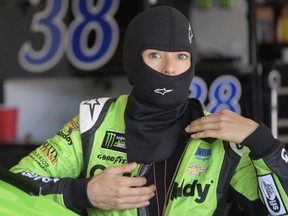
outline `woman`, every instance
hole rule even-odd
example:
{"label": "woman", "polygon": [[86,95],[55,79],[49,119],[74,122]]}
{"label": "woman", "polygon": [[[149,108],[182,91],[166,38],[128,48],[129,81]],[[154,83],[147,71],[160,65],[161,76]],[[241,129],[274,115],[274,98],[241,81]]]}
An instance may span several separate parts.
{"label": "woman", "polygon": [[288,196],[287,155],[283,145],[271,135],[270,131],[265,126],[227,110],[212,114],[205,113],[199,101],[188,98],[189,89],[194,73],[196,54],[195,39],[191,26],[183,14],[171,7],[159,6],[140,13],[130,24],[126,32],[123,57],[124,69],[133,88],[129,96],[123,95],[116,99],[100,98],[82,102],[79,115],[64,126],[53,138],[48,140],[13,168],[12,171],[28,177],[43,187],[43,194],[78,213],[87,210],[89,215],[207,215],[227,215],[229,208],[234,200],[244,209],[246,215],[263,215],[267,214],[276,215],[287,214],[288,204]]}

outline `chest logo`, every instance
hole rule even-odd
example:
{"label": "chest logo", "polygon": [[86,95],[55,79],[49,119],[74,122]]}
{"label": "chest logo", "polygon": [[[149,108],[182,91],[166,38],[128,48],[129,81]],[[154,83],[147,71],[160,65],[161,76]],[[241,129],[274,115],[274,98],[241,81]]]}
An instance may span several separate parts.
{"label": "chest logo", "polygon": [[197,181],[199,180],[195,180],[191,182],[187,183],[186,183],[184,179],[180,184],[176,182],[174,182],[174,183],[170,199],[172,200],[172,201],[177,199],[179,197],[194,197],[196,203],[202,203],[205,201],[209,191],[211,185],[214,182],[212,181],[211,180],[211,184],[207,184],[201,183]]}
{"label": "chest logo", "polygon": [[283,148],[281,152],[281,156],[283,160],[287,163],[288,163],[288,156],[286,150]]}
{"label": "chest logo", "polygon": [[165,88],[161,89],[155,89],[154,92],[158,94],[165,95],[165,94],[173,91],[173,89],[168,89],[168,90]]}
{"label": "chest logo", "polygon": [[188,167],[187,172],[190,176],[200,176],[204,174],[208,169],[209,168],[205,168],[199,165],[193,164],[192,164]]}
{"label": "chest logo", "polygon": [[102,143],[101,148],[105,149],[112,150],[125,153],[126,151],[125,134],[120,132],[112,131],[106,131],[104,139]]}
{"label": "chest logo", "polygon": [[212,149],[206,149],[198,147],[196,151],[195,156],[198,160],[204,161],[209,159],[211,157],[212,153]]}

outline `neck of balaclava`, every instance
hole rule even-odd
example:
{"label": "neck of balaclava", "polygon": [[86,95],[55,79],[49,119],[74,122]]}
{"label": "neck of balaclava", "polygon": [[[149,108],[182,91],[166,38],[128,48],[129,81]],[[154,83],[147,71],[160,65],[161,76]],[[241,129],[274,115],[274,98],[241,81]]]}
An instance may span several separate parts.
{"label": "neck of balaclava", "polygon": [[184,130],[182,122],[182,118],[188,104],[188,98],[173,106],[166,108],[162,108],[145,103],[138,99],[133,92],[129,95],[125,113],[126,132],[125,133],[128,162],[149,163],[162,161],[170,157],[177,144],[178,137],[181,131]]}

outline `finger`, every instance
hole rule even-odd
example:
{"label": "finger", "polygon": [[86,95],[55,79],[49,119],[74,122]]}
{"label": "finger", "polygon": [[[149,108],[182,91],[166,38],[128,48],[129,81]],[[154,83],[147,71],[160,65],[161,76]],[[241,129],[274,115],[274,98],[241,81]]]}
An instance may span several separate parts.
{"label": "finger", "polygon": [[220,135],[218,131],[216,130],[204,130],[206,131],[202,131],[191,134],[191,137],[194,138],[204,138],[211,137],[219,139],[220,137]]}
{"label": "finger", "polygon": [[112,199],[106,196],[107,197],[101,197],[105,199],[98,200],[98,202],[96,206],[103,209],[110,209],[119,210],[133,208],[138,208],[146,206],[150,204],[149,200],[154,196],[154,194],[146,195],[142,195],[137,197],[129,195],[127,196],[123,195],[121,192],[114,194]]}
{"label": "finger", "polygon": [[233,118],[234,118],[236,114],[233,112],[229,110],[221,110],[221,111],[216,113],[205,116],[193,121],[185,128],[186,132],[190,133],[192,132],[204,130],[215,129],[220,129],[228,125],[225,124],[228,124],[234,121]]}
{"label": "finger", "polygon": [[123,173],[127,173],[131,172],[136,168],[137,164],[138,163],[133,162],[133,163],[126,164],[118,166],[112,167],[107,168],[107,172],[112,173],[116,175],[122,175]]}
{"label": "finger", "polygon": [[139,187],[135,187],[127,188],[123,188],[122,195],[125,196],[129,196],[138,197],[147,196],[151,197],[154,196],[156,188],[155,185],[149,185],[151,186]]}
{"label": "finger", "polygon": [[187,131],[185,132],[191,132],[191,130],[197,126],[200,127],[208,123],[212,123],[217,122],[217,120],[214,116],[210,115],[208,116],[202,117],[191,122],[190,124],[186,126],[185,130]]}
{"label": "finger", "polygon": [[193,122],[188,126],[185,129],[185,131],[189,133],[193,133],[208,130],[220,130],[224,123],[220,123],[215,121],[209,121],[202,122],[204,121],[199,121],[197,122]]}
{"label": "finger", "polygon": [[125,178],[125,181],[123,181],[124,185],[130,187],[141,187],[147,183],[147,179],[144,177],[128,177],[124,176],[121,178]]}
{"label": "finger", "polygon": [[121,198],[122,202],[122,204],[133,205],[139,205],[139,203],[142,207],[144,203],[146,203],[145,205],[149,204],[149,200],[154,196],[156,195],[154,194],[150,194],[148,195],[138,196],[132,197],[134,196],[128,196],[124,198],[123,197]]}
{"label": "finger", "polygon": [[[121,198],[118,202],[119,205],[127,204],[135,205],[149,201],[154,195],[155,197],[154,186],[150,186],[148,187],[134,188],[130,188],[130,190],[124,190],[116,196],[117,197]],[[126,192],[123,192],[124,191]]]}
{"label": "finger", "polygon": [[148,200],[142,201],[144,202],[139,202],[135,203],[123,202],[123,198],[122,200],[121,198],[122,202],[120,203],[118,203],[114,204],[112,208],[106,208],[109,209],[120,210],[136,208],[140,208],[145,207],[149,205],[150,205],[150,201]]}

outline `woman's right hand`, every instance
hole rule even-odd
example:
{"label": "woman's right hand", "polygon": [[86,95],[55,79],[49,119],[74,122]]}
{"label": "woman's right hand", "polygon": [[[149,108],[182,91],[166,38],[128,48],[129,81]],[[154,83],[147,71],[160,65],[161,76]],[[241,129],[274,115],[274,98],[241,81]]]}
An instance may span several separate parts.
{"label": "woman's right hand", "polygon": [[115,167],[109,167],[104,170],[100,173],[94,176],[88,183],[87,190],[87,194],[90,201],[96,208],[108,210],[119,210],[144,207],[150,204],[149,200],[155,195],[155,191],[156,189],[155,185],[145,186],[147,181],[145,177],[133,177],[121,176],[125,173],[132,172],[136,168],[137,164],[135,163],[131,163],[129,164],[122,165]]}

